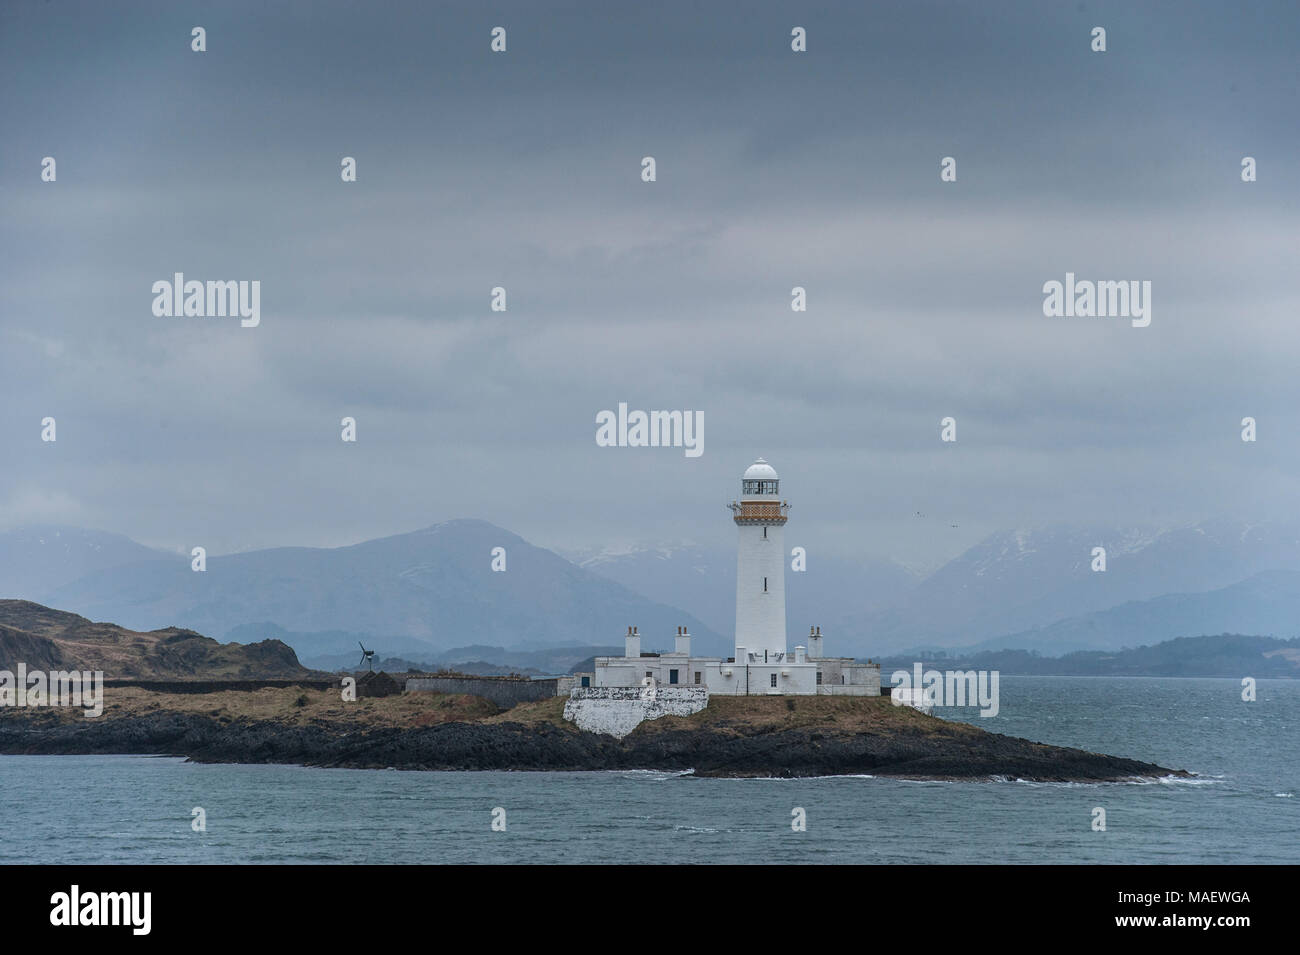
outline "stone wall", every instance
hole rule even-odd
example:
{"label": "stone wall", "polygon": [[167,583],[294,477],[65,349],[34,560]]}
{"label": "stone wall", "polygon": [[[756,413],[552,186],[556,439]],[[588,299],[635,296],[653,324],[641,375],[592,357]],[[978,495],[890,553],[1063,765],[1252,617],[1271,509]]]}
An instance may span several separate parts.
{"label": "stone wall", "polygon": [[229,691],[251,692],[269,688],[301,687],[305,689],[323,690],[341,687],[341,678],[323,680],[319,679],[221,680],[157,680],[135,679],[106,679],[103,684],[105,688],[132,687],[160,693],[185,694],[205,694]]}
{"label": "stone wall", "polygon": [[572,689],[564,709],[564,718],[585,731],[622,738],[634,730],[641,722],[667,716],[687,716],[704,709],[708,703],[708,689],[704,686],[661,686],[655,687],[597,687]]}
{"label": "stone wall", "polygon": [[557,696],[557,678],[550,678],[530,680],[463,677],[415,677],[406,679],[405,692],[425,692],[474,695],[486,698],[502,708],[509,708],[521,703],[549,698]]}

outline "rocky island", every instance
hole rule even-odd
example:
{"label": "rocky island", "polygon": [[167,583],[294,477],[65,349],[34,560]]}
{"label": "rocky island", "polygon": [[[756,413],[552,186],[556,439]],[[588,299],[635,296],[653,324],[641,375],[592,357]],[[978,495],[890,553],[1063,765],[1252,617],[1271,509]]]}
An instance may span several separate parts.
{"label": "rocky island", "polygon": [[882,698],[716,698],[700,713],[645,722],[622,740],[582,731],[562,719],[562,698],[523,703],[503,712],[482,697],[441,694],[411,694],[343,703],[337,689],[320,690],[295,686],[199,693],[166,693],[130,687],[108,689],[104,715],[88,720],[75,710],[0,708],[0,753],[172,754],[203,762],[288,763],[322,767],[418,770],[643,770],[690,771],[699,776],[815,776],[856,774],[935,779],[1017,778],[1042,781],[1106,781],[1188,774],[1149,763],[993,734],[969,724],[939,719]]}
{"label": "rocky island", "polygon": [[292,650],[277,640],[250,645],[222,644],[190,631],[172,629],[140,633],[22,601],[0,601],[0,669],[103,670],[106,678],[97,716],[75,706],[13,706],[13,689],[0,709],[0,754],[149,754],[178,756],[201,762],[282,763],[321,767],[415,770],[666,770],[713,777],[868,775],[938,779],[1016,778],[1043,781],[1107,781],[1188,774],[1144,762],[993,734],[973,725],[936,718],[883,697],[780,696],[714,697],[701,712],[646,721],[622,739],[581,730],[564,719],[564,697],[535,700],[504,708],[481,696],[451,693],[408,693],[344,700],[337,675],[303,669]]}

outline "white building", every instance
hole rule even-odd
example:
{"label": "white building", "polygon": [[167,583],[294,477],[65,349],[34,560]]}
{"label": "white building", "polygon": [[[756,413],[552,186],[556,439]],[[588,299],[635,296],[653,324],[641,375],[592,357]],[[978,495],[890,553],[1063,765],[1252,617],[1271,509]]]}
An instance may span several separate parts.
{"label": "white building", "polygon": [[807,644],[787,649],[784,575],[787,557],[782,536],[790,505],[779,497],[779,479],[775,470],[760,457],[743,475],[741,500],[729,504],[738,533],[737,592],[735,655],[729,658],[692,656],[691,638],[685,627],[678,627],[672,651],[642,651],[639,629],[628,627],[623,657],[597,657],[593,674],[576,674],[578,687],[705,686],[710,694],[739,695],[880,695],[880,664],[858,663],[852,658],[824,657],[820,628],[811,626]]}

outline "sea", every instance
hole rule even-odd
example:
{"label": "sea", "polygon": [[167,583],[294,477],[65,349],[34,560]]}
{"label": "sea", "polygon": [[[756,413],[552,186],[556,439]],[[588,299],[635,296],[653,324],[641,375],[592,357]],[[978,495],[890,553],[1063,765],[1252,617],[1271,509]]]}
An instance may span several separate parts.
{"label": "sea", "polygon": [[859,863],[1121,863],[1298,863],[1300,855],[1300,681],[1259,680],[1256,701],[1244,702],[1239,679],[1023,677],[1003,676],[999,715],[982,718],[975,709],[936,709],[937,715],[1032,740],[1134,758],[1193,772],[1194,778],[1096,784],[1037,783],[1008,778],[958,782],[904,781],[865,776],[794,779],[707,779],[667,772],[423,772],[328,769],[275,765],[211,765],[153,756],[0,756],[0,862],[77,864],[328,863]]}

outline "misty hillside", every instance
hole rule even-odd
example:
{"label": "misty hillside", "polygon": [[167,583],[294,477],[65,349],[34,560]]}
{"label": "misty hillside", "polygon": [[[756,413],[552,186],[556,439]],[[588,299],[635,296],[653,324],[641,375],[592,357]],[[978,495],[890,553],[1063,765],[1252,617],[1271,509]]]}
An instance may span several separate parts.
{"label": "misty hillside", "polygon": [[1286,638],[1300,634],[1300,571],[1267,571],[1225,588],[1203,593],[1166,595],[1143,601],[1132,601],[1113,608],[1055,622],[1051,625],[988,640],[967,649],[1052,648],[1053,654],[1083,650],[1110,650],[1201,633],[1239,632]]}
{"label": "misty hillside", "polygon": [[[438,649],[477,643],[496,646],[600,644],[621,641],[627,626],[635,623],[648,638],[667,640],[679,624],[689,626],[701,651],[723,652],[731,643],[687,612],[655,602],[482,520],[455,520],[410,533],[337,548],[279,548],[208,558],[206,572],[193,572],[187,555],[126,564],[93,572],[44,593],[45,601],[95,618],[114,620],[138,629],[179,626],[224,637],[247,625],[271,624],[292,632],[342,632],[419,641]],[[491,570],[491,551],[498,546],[506,548],[506,572]],[[383,654],[410,656],[410,644],[376,647]]]}
{"label": "misty hillside", "polygon": [[[1066,633],[1029,632],[1070,618],[1171,594],[1193,594],[1223,589],[1267,570],[1300,571],[1300,531],[1295,524],[1276,523],[1255,525],[1211,522],[1164,532],[1099,528],[1083,529],[1060,527],[995,534],[938,569],[894,606],[879,612],[850,615],[836,626],[857,652],[889,652],[911,648],[971,646],[1015,634],[1022,635],[1022,645],[1054,654],[1072,647],[1051,642]],[[1250,631],[1289,634],[1295,627],[1285,599],[1273,602],[1276,612],[1255,614]],[[1174,635],[1194,635],[1212,628],[1175,615]],[[1107,549],[1107,571],[1098,574],[1090,569],[1092,547],[1103,546]],[[1223,629],[1240,632],[1246,624],[1227,622]],[[1086,645],[1107,645],[1102,633]],[[1175,614],[1176,601],[1163,608]]]}
{"label": "misty hillside", "polygon": [[0,596],[44,601],[59,587],[95,572],[128,564],[173,557],[165,552],[147,547],[119,534],[52,525],[34,525],[0,533]]}

